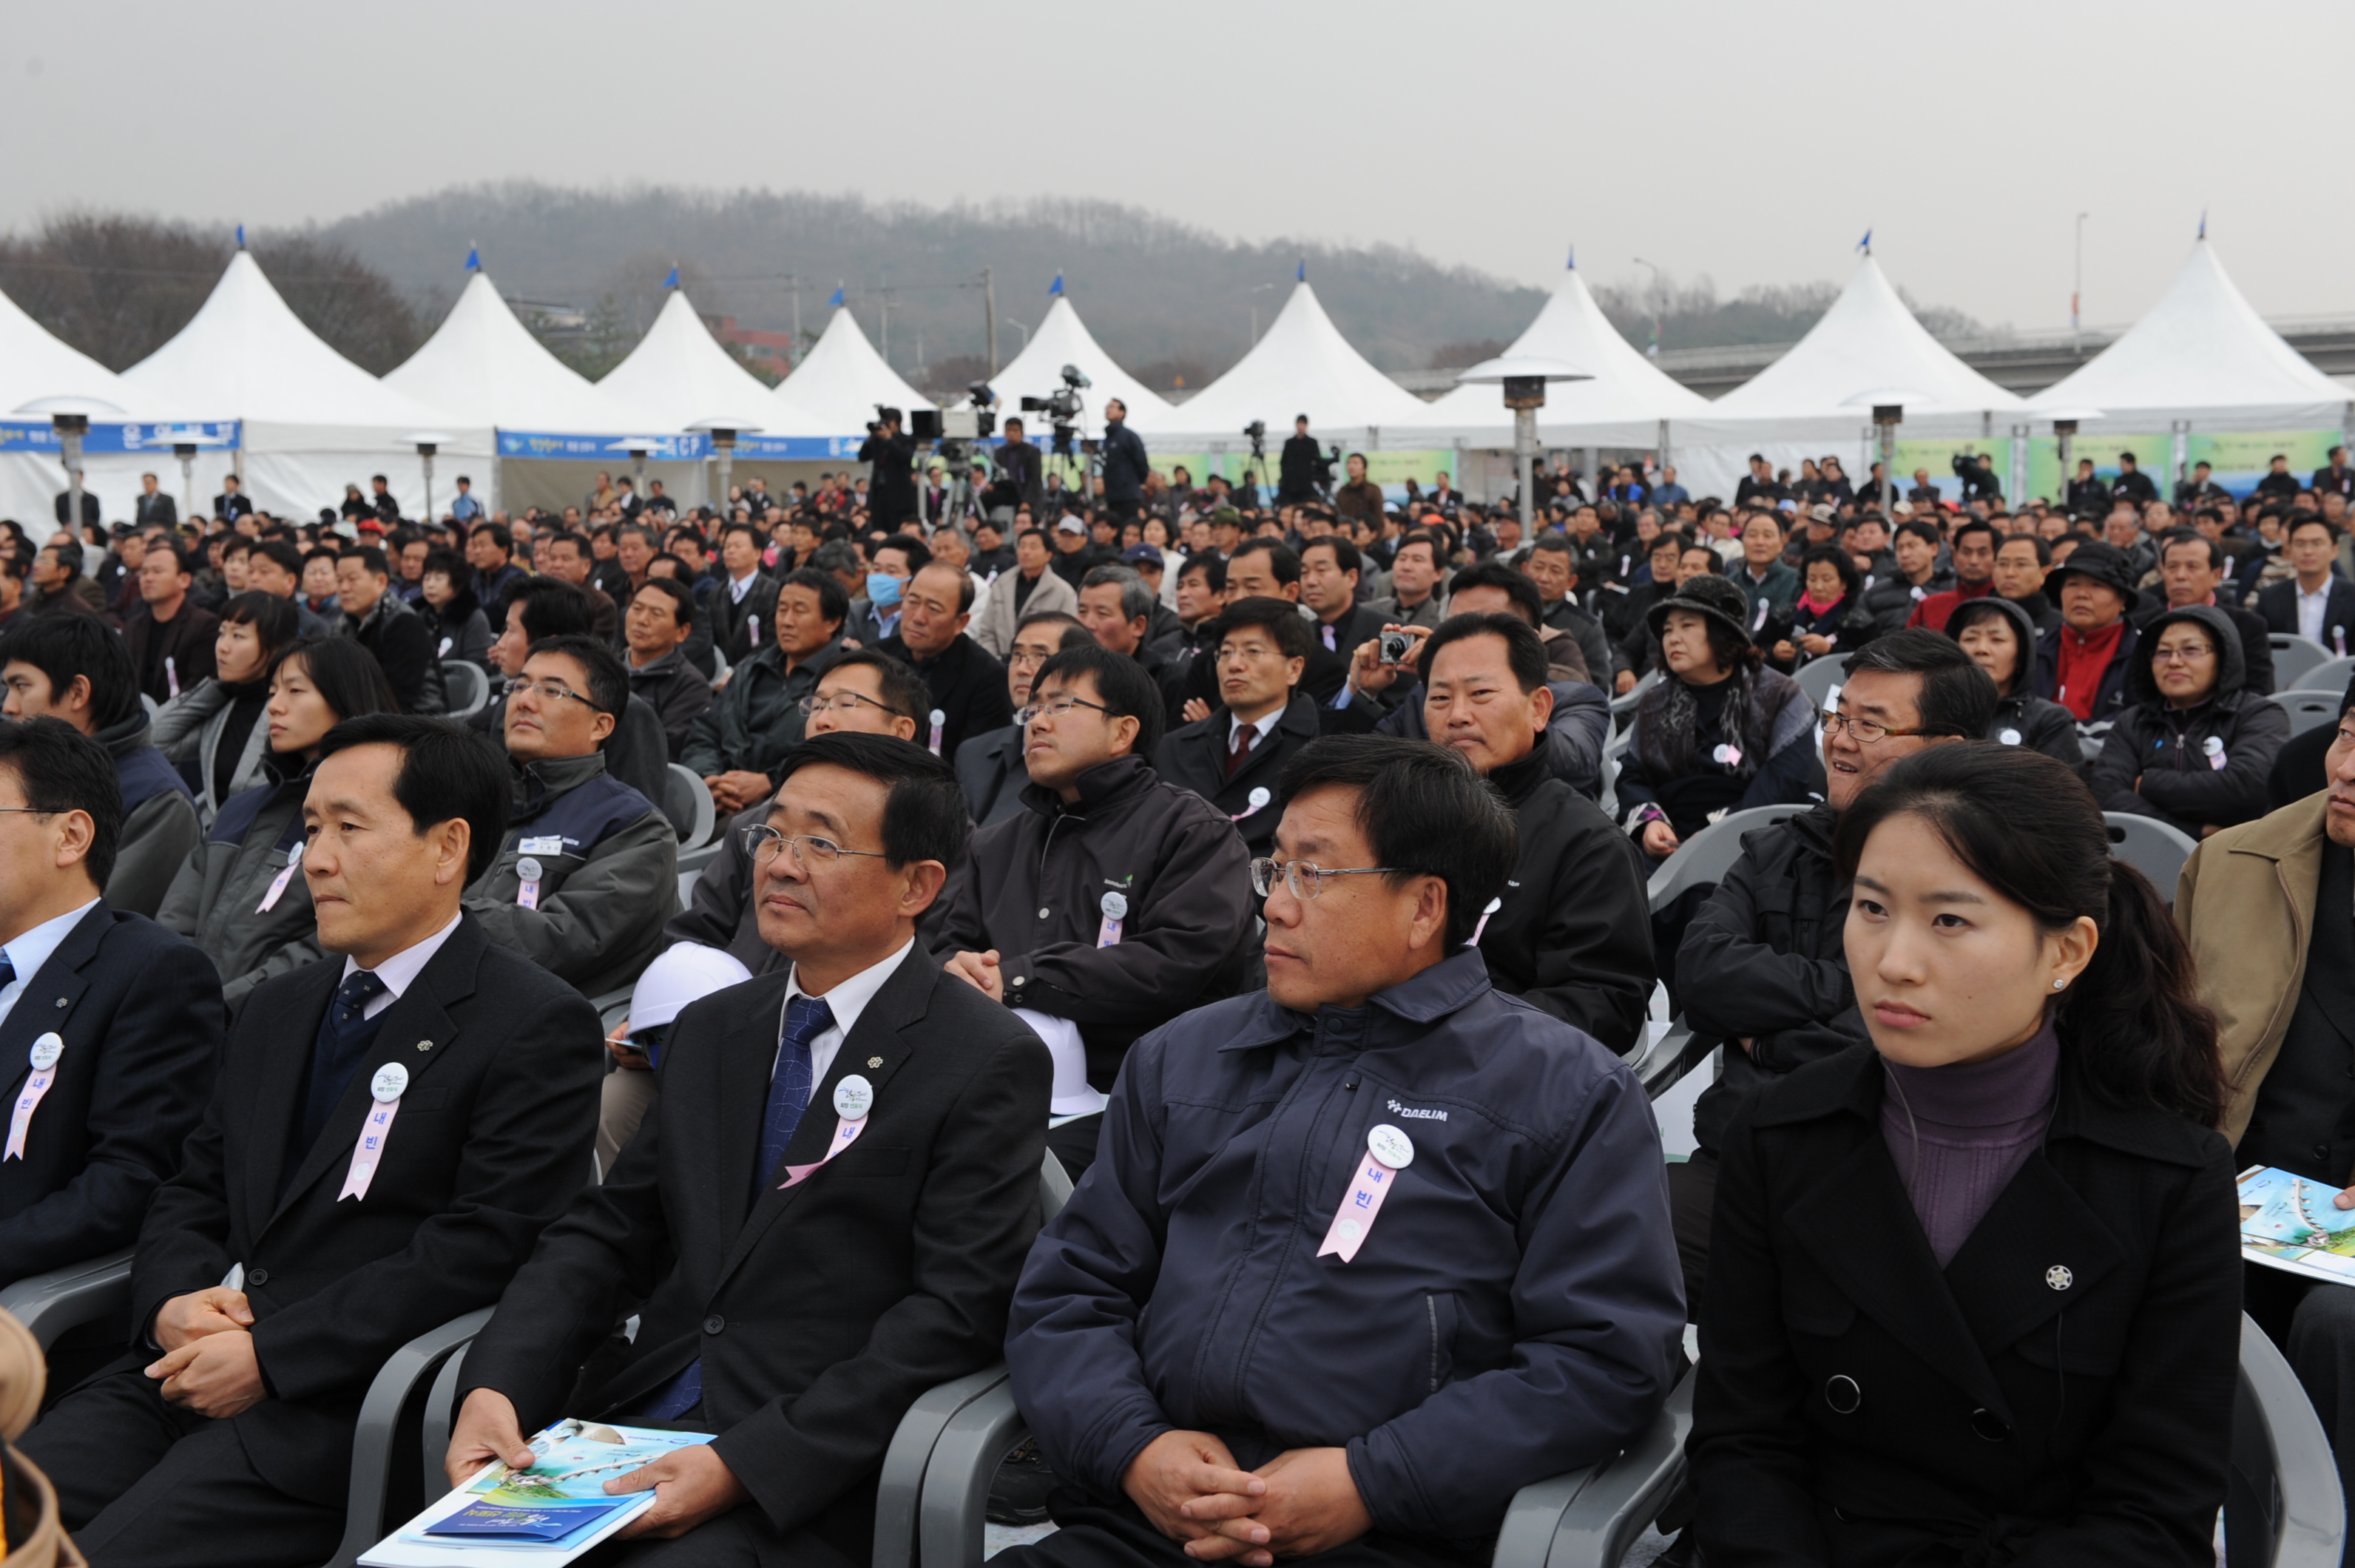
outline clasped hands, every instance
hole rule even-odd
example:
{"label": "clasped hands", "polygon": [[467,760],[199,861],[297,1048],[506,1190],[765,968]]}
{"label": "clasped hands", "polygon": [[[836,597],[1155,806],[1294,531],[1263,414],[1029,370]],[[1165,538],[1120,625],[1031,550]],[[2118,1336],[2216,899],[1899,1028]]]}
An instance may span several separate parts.
{"label": "clasped hands", "polygon": [[256,1319],[243,1291],[216,1286],[168,1299],[157,1312],[153,1332],[165,1354],[144,1368],[145,1376],[162,1381],[161,1394],[166,1401],[214,1420],[233,1416],[267,1397],[249,1328]]}
{"label": "clasped hands", "polygon": [[1372,1525],[1348,1469],[1346,1448],[1327,1447],[1286,1450],[1253,1472],[1243,1472],[1221,1440],[1207,1433],[1171,1430],[1142,1449],[1123,1477],[1123,1488],[1157,1530],[1183,1544],[1187,1555],[1203,1563],[1232,1561],[1246,1568],[1270,1568],[1276,1558],[1304,1556],[1333,1549],[1366,1533]]}

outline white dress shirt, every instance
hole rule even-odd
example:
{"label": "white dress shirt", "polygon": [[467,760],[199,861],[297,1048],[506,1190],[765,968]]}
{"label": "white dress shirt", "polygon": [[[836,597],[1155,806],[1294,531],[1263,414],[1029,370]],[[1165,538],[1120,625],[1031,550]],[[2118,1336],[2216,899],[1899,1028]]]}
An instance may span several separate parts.
{"label": "white dress shirt", "polygon": [[2327,576],[2321,587],[2310,592],[2301,588],[2296,592],[2296,607],[2299,635],[2328,646],[2325,622],[2332,580]]}
{"label": "white dress shirt", "polygon": [[[823,1083],[840,1047],[868,1005],[913,949],[912,938],[887,958],[838,983],[822,997],[830,1009],[832,1023],[809,1042],[812,1091]],[[793,999],[809,995],[800,987],[796,965],[789,981],[783,1006],[788,1009]],[[781,1008],[778,1051],[782,1051],[785,1013]],[[773,1056],[772,1077],[776,1070]]]}
{"label": "white dress shirt", "polygon": [[5,955],[16,976],[6,987],[0,987],[0,1023],[4,1023],[32,980],[73,928],[99,901],[96,897],[76,909],[37,924],[0,946],[0,955]]}
{"label": "white dress shirt", "polygon": [[[372,971],[387,989],[371,999],[363,1010],[362,1019],[373,1019],[394,1004],[411,984],[456,928],[463,915],[463,911],[435,933],[385,960]],[[342,976],[346,980],[361,968],[357,960],[347,955]]]}
{"label": "white dress shirt", "polygon": [[1259,720],[1248,724],[1230,713],[1231,723],[1226,752],[1231,754],[1237,739],[1244,729],[1255,730],[1258,737],[1252,743],[1252,749],[1254,752],[1282,719],[1287,704],[1278,706]]}

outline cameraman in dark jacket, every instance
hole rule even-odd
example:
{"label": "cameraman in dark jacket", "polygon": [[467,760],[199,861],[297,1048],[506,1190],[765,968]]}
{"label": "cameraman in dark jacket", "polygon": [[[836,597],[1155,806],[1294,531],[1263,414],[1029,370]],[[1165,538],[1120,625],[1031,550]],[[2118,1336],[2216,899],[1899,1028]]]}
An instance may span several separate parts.
{"label": "cameraman in dark jacket", "polygon": [[1149,471],[1147,451],[1141,438],[1127,425],[1125,403],[1114,398],[1106,404],[1101,449],[1105,504],[1117,522],[1135,515],[1142,504],[1143,488]]}
{"label": "cameraman in dark jacket", "polygon": [[1316,440],[1308,434],[1309,418],[1304,413],[1295,418],[1295,433],[1282,445],[1279,462],[1278,491],[1274,501],[1278,507],[1304,504],[1316,499],[1322,479],[1329,474],[1329,465]]}
{"label": "cameraman in dark jacket", "polygon": [[902,413],[897,409],[879,406],[879,421],[868,424],[868,437],[859,449],[858,460],[871,464],[868,495],[869,519],[888,533],[916,516],[916,485],[913,469],[915,443],[901,433]]}

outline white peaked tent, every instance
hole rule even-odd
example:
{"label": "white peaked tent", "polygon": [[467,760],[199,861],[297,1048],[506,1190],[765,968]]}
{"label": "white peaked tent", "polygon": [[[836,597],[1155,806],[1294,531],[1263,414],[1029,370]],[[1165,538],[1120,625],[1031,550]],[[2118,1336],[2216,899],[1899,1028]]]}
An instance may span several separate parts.
{"label": "white peaked tent", "polygon": [[1135,419],[1138,431],[1159,446],[1184,451],[1191,442],[1216,443],[1230,449],[1242,444],[1241,430],[1256,420],[1266,424],[1269,461],[1290,433],[1295,417],[1305,412],[1317,439],[1353,445],[1380,446],[1376,432],[1428,421],[1431,407],[1378,370],[1353,348],[1329,319],[1304,276],[1266,333],[1239,362],[1201,392],[1153,421]]}
{"label": "white peaked tent", "polygon": [[[1550,445],[1656,447],[1660,421],[1700,415],[1710,408],[1708,400],[1674,380],[1629,344],[1608,320],[1574,268],[1569,272],[1534,320],[1505,352],[1505,357],[1559,360],[1585,371],[1592,379],[1551,384],[1539,419],[1540,442]],[[1463,385],[1428,405],[1409,443],[1426,432],[1433,441],[1459,440],[1476,446],[1509,446],[1513,421],[1496,385]]]}
{"label": "white peaked tent", "polygon": [[680,432],[699,421],[740,418],[747,428],[772,424],[775,407],[770,389],[735,360],[715,340],[681,290],[673,289],[645,336],[624,359],[595,385],[618,414],[636,427],[631,433],[667,434]]}
{"label": "white peaked tent", "polygon": [[789,437],[847,437],[859,434],[875,417],[878,404],[910,411],[934,407],[890,368],[873,347],[847,306],[837,306],[821,336],[789,376],[766,396],[773,414],[766,423],[770,434]]}
{"label": "white peaked tent", "polygon": [[[17,414],[14,411],[35,400],[60,396],[88,397],[109,402],[135,417],[148,411],[113,372],[49,333],[5,293],[0,293],[0,424],[19,427],[0,449],[0,515],[23,519],[37,537],[46,531],[56,495],[68,483],[57,450],[50,444],[48,416]],[[96,455],[84,460],[86,485],[101,499],[103,517],[126,517],[137,489],[136,468]],[[177,495],[176,473],[165,469],[165,488]],[[130,463],[155,468],[154,459],[133,457]]]}
{"label": "white peaked tent", "polygon": [[2028,414],[2024,400],[1973,370],[1922,327],[1869,252],[1837,301],[1800,342],[1752,379],[1716,400],[1702,418],[1677,421],[1673,434],[1681,483],[1695,495],[1732,496],[1751,452],[1762,453],[1774,466],[1796,469],[1802,457],[1836,454],[1860,488],[1871,459],[1870,402],[1895,401],[1904,409],[1899,437],[1968,439],[2005,435]]}
{"label": "white peaked tent", "polygon": [[517,318],[485,272],[475,271],[442,324],[413,357],[384,377],[385,385],[442,410],[448,417],[469,425],[536,432],[627,433],[626,420],[589,380],[556,358]]}
{"label": "white peaked tent", "polygon": [[489,456],[491,445],[487,426],[464,424],[435,406],[392,389],[336,353],[301,323],[245,251],[240,249],[197,316],[166,344],[122,376],[124,386],[144,406],[171,409],[182,418],[241,421],[240,464],[246,491],[265,509],[298,517],[340,503],[345,484],[366,485],[370,474],[385,473],[406,515],[419,515],[423,504],[422,480],[411,436],[437,432],[444,456]]}
{"label": "white peaked tent", "polygon": [[2130,329],[2087,364],[2031,400],[2031,407],[2059,410],[2100,410],[2105,417],[2082,422],[2083,432],[2160,432],[2183,421],[2200,429],[2284,431],[2343,428],[2350,393],[2305,359],[2264,322],[2229,278],[2211,244],[2201,238],[2167,293]]}
{"label": "white peaked tent", "polygon": [[1021,417],[1032,440],[1050,427],[1048,415],[1020,413],[1022,397],[1044,400],[1062,386],[1060,371],[1067,365],[1077,368],[1092,384],[1082,394],[1082,411],[1078,423],[1083,436],[1100,433],[1104,405],[1114,397],[1124,402],[1130,421],[1142,431],[1168,424],[1176,407],[1135,379],[1109,356],[1093,337],[1067,296],[1059,294],[1021,352],[989,382],[999,400],[997,409],[1000,423],[1007,417]]}

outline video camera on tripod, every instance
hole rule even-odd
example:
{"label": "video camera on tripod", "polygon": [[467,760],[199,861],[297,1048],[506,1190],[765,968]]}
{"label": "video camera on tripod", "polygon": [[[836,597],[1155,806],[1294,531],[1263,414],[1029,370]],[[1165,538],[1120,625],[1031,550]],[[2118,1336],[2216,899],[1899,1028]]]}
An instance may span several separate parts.
{"label": "video camera on tripod", "polygon": [[[978,443],[996,433],[997,396],[985,381],[969,382],[967,406],[959,408],[914,411],[912,433],[919,445],[929,445],[944,461],[947,495],[942,515],[952,518],[962,517],[969,509],[972,492],[969,470]],[[920,513],[923,497],[920,489]]]}
{"label": "video camera on tripod", "polygon": [[[1065,364],[1059,372],[1063,385],[1045,398],[1024,396],[1018,401],[1024,412],[1044,412],[1050,418],[1053,453],[1060,457],[1072,455],[1073,437],[1083,405],[1080,393],[1092,386],[1092,380],[1074,366]],[[1082,441],[1080,449],[1092,454],[1099,449],[1096,441]]]}

